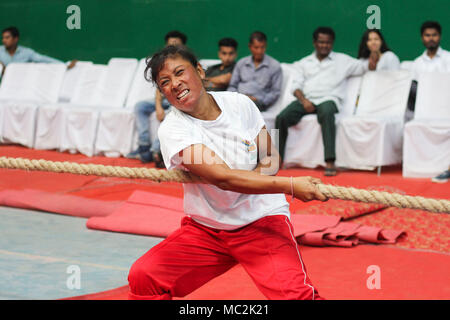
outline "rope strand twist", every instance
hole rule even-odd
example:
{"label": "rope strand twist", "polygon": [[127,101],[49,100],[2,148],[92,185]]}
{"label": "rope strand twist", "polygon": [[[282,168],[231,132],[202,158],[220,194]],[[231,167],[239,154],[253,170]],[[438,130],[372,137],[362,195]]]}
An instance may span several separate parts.
{"label": "rope strand twist", "polygon": [[[112,177],[140,179],[147,179],[158,182],[200,183],[204,181],[199,177],[182,170],[169,170],[151,168],[127,167],[93,164],[82,164],[71,162],[64,162],[18,158],[0,157],[0,168],[29,170],[34,171],[44,171],[62,173],[69,173],[81,175],[93,175],[105,177]],[[426,198],[418,196],[411,196],[381,191],[360,189],[349,187],[336,186],[325,184],[317,184],[319,191],[329,198],[334,199],[346,200],[369,203],[380,203],[391,207],[417,209],[433,212],[450,213],[450,200]]]}

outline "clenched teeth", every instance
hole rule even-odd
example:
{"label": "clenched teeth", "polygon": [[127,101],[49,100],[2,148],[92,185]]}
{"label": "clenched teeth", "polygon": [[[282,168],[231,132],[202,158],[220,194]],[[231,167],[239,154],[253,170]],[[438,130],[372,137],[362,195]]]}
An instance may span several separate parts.
{"label": "clenched teeth", "polygon": [[181,99],[189,93],[189,90],[187,89],[183,90],[177,97],[178,101],[179,100]]}

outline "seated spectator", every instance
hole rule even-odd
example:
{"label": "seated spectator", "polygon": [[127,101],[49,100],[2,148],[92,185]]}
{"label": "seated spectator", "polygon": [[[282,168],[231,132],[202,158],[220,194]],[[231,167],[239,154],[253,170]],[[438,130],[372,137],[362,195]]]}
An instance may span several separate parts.
{"label": "seated spectator", "polygon": [[412,68],[416,80],[419,73],[424,72],[450,72],[450,52],[441,48],[440,46],[441,34],[442,30],[440,25],[438,22],[428,21],[423,23],[420,30],[422,41],[426,49],[421,55],[414,60]]}
{"label": "seated spectator", "polygon": [[205,87],[208,91],[223,91],[227,89],[231,78],[232,72],[236,63],[235,60],[237,56],[237,48],[238,44],[237,41],[231,38],[223,38],[218,42],[219,49],[218,56],[221,61],[221,64],[214,65],[208,68],[205,73],[205,77],[204,81]]}
{"label": "seated spectator", "polygon": [[379,29],[372,29],[364,32],[359,47],[358,58],[364,62],[364,66],[366,70],[376,71],[383,70],[396,70],[400,68],[400,61],[398,57],[389,49]]}
{"label": "seated spectator", "polygon": [[[0,62],[5,68],[9,63],[18,62],[16,63],[23,62],[54,63],[64,63],[57,59],[46,56],[38,53],[32,49],[19,45],[18,46],[19,38],[19,30],[15,27],[7,27],[2,32],[2,40],[3,46],[0,46]],[[75,66],[77,60],[72,60],[66,68],[70,69]]]}
{"label": "seated spectator", "polygon": [[413,118],[415,107],[415,102],[417,87],[417,80],[420,73],[427,72],[450,72],[450,52],[441,48],[440,45],[441,35],[442,29],[439,23],[434,21],[427,21],[422,24],[420,29],[422,42],[426,49],[420,56],[415,59],[412,66],[413,80],[408,101],[408,105],[406,117],[406,121],[407,121]]}
{"label": "seated spectator", "polygon": [[265,111],[273,105],[279,97],[281,93],[282,77],[282,71],[280,63],[278,61],[266,54],[267,39],[265,34],[256,30],[251,34],[249,42],[249,47],[251,55],[240,59],[234,68],[228,90],[238,92],[246,95],[256,104],[260,111]]}
{"label": "seated spectator", "polygon": [[[149,118],[152,113],[156,111],[157,120],[161,122],[164,118],[165,114],[164,110],[168,109],[170,106],[168,102],[158,89],[155,90],[155,101],[141,101],[137,103],[134,108],[134,112],[136,117],[136,127],[138,134],[138,148],[125,156],[128,158],[139,159],[143,163],[147,163],[156,160],[156,165],[160,166],[162,163],[161,157],[157,155],[160,153],[159,146],[159,141],[150,142],[150,129]],[[173,46],[186,45],[187,39],[186,35],[178,31],[170,31],[165,36],[165,46]]]}
{"label": "seated spectator", "polygon": [[[297,124],[305,114],[317,114],[318,121],[321,126],[324,148],[324,156],[326,164],[325,176],[333,176],[337,174],[337,170],[335,166],[335,138],[336,134],[335,117],[345,94],[343,85],[348,77],[365,73],[363,63],[345,54],[332,51],[335,38],[335,32],[330,27],[318,27],[313,34],[313,43],[315,50],[312,54],[294,63],[293,66],[296,71],[292,93],[297,99],[289,105],[276,117],[275,126],[279,131],[279,151],[281,159],[284,159],[285,145],[287,139],[289,127]],[[301,141],[298,146],[301,147]]]}

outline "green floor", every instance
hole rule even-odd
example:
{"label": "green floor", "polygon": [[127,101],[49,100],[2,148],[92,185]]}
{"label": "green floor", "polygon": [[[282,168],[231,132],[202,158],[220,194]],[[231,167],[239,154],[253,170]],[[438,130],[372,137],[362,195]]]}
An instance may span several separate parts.
{"label": "green floor", "polygon": [[57,299],[103,291],[119,287],[127,284],[128,271],[133,262],[153,246],[160,242],[163,238],[157,238],[91,230],[86,228],[86,219],[42,212],[5,207],[0,207],[0,299]]}

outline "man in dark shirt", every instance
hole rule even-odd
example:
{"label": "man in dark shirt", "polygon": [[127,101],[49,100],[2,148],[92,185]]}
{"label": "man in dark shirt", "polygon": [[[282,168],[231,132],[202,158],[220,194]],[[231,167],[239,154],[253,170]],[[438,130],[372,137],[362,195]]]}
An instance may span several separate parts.
{"label": "man in dark shirt", "polygon": [[222,63],[210,67],[206,70],[204,82],[205,86],[208,91],[223,91],[227,89],[230,81],[233,69],[236,63],[235,60],[237,56],[237,47],[238,45],[237,41],[231,38],[223,38],[218,42],[219,49],[218,56]]}

